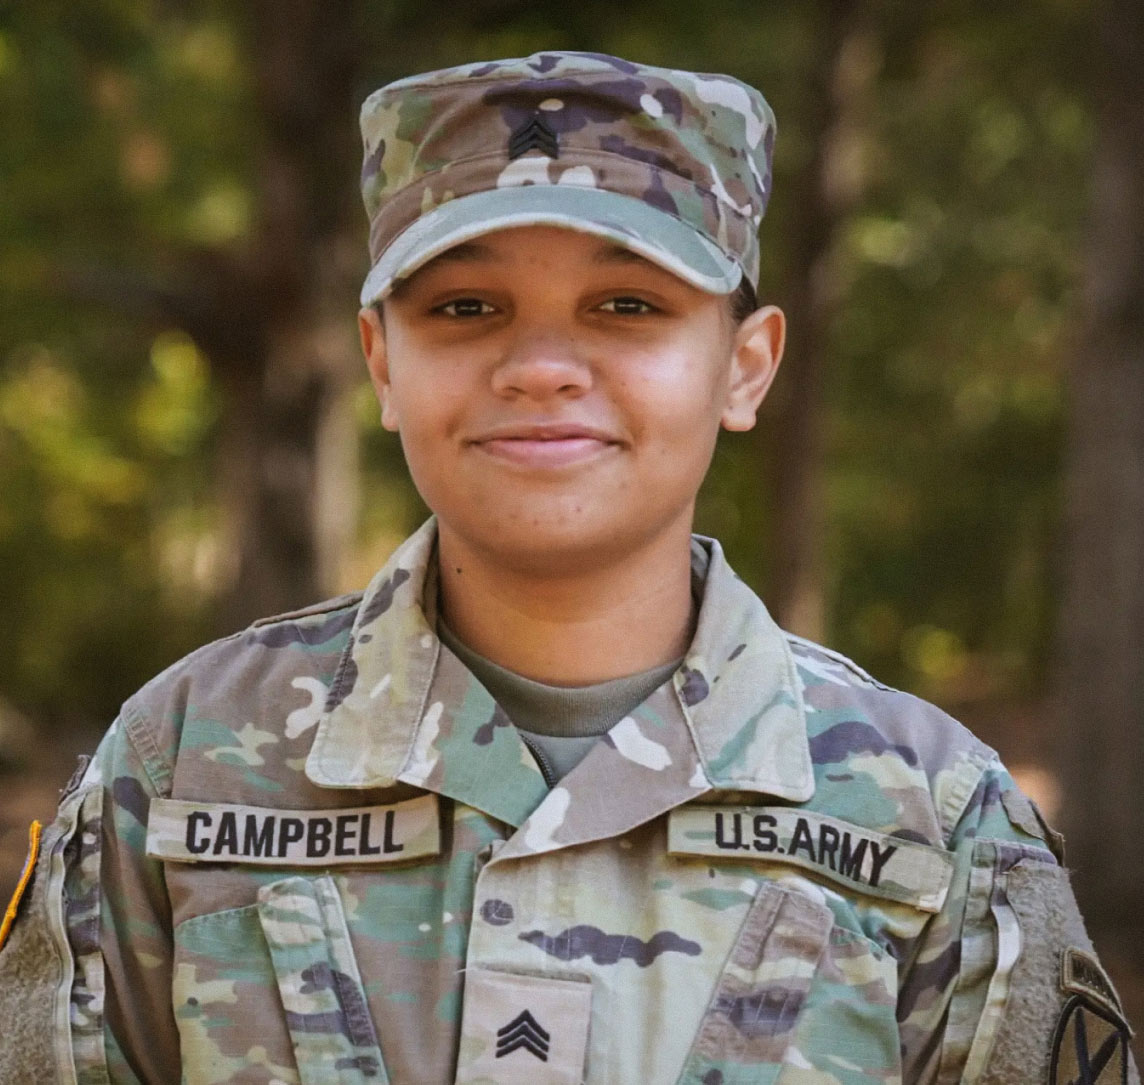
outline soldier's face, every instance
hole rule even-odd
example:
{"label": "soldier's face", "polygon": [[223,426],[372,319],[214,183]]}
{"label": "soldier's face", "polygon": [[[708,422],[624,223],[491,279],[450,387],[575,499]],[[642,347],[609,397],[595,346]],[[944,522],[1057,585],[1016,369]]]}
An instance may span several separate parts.
{"label": "soldier's face", "polygon": [[362,339],[386,428],[399,432],[413,480],[440,522],[441,535],[517,570],[562,572],[619,559],[667,533],[689,533],[696,495],[710,461],[719,428],[749,429],[782,352],[783,320],[778,309],[762,309],[737,329],[731,322],[726,298],[702,292],[638,256],[591,235],[550,227],[524,227],[494,232],[443,254],[418,271],[384,303],[384,322],[370,309],[361,314]]}

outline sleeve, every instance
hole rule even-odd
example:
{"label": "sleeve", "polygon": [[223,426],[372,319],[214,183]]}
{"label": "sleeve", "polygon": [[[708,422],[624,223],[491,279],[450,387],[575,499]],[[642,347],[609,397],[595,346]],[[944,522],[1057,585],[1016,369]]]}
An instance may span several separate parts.
{"label": "sleeve", "polygon": [[139,754],[125,710],[108,731],[91,762],[78,771],[63,793],[55,821],[44,830],[29,887],[0,955],[0,1020],[5,1020],[5,1041],[0,1046],[0,1081],[64,1082],[79,1085],[172,1081],[181,1079],[178,1037],[171,1009],[171,941],[170,913],[161,865],[145,855],[147,808],[156,793],[155,764]]}
{"label": "sleeve", "polygon": [[947,900],[903,964],[899,1000],[904,1082],[988,1085],[1025,1081],[1119,1085],[1139,1080],[1129,1046],[1131,1034],[1118,995],[1099,962],[1080,916],[1063,862],[1063,843],[998,762],[986,769],[950,841],[956,867]]}

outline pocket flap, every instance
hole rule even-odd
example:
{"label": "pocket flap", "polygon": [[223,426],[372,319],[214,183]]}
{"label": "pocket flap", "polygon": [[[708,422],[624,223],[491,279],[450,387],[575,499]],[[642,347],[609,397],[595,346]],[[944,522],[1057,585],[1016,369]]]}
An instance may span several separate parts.
{"label": "pocket flap", "polygon": [[263,886],[259,892],[258,916],[270,953],[285,1015],[303,1085],[367,1085],[386,1085],[388,1078],[349,935],[340,897],[332,876],[312,878],[292,877]]}

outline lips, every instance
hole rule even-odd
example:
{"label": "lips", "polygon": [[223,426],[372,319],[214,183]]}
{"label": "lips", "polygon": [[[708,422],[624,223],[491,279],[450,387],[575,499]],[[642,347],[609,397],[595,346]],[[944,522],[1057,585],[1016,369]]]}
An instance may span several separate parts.
{"label": "lips", "polygon": [[526,466],[551,468],[574,465],[593,458],[619,446],[620,442],[615,436],[597,428],[575,423],[553,422],[533,424],[509,424],[491,427],[468,442],[478,450],[505,462]]}

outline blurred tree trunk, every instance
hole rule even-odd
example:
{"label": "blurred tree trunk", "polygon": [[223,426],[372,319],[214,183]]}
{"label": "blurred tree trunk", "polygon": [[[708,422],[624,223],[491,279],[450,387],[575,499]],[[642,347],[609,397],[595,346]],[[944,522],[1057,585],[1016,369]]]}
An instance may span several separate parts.
{"label": "blurred tree trunk", "polygon": [[858,0],[820,0],[815,14],[817,55],[812,59],[802,99],[806,110],[803,131],[812,149],[793,184],[797,192],[788,245],[791,254],[784,305],[788,320],[788,337],[781,381],[767,404],[774,419],[759,429],[773,473],[771,535],[772,566],[768,576],[768,601],[783,628],[819,640],[824,634],[825,519],[823,506],[825,365],[831,319],[840,290],[835,244],[837,228],[858,195],[862,184],[861,147],[865,108],[877,69],[877,39]]}
{"label": "blurred tree trunk", "polygon": [[1071,426],[1067,489],[1067,586],[1063,616],[1063,724],[1059,749],[1070,860],[1082,874],[1078,888],[1090,926],[1109,937],[1123,936],[1123,943],[1144,964],[1138,926],[1144,909],[1144,821],[1140,776],[1144,760],[1144,379],[1144,116],[1138,95],[1144,83],[1144,7],[1139,0],[1105,0],[1095,74],[1099,78],[1098,125],[1084,302],[1071,382]]}
{"label": "blurred tree trunk", "polygon": [[223,625],[232,628],[254,617],[302,605],[331,592],[356,519],[356,441],[350,396],[358,373],[353,301],[362,271],[360,206],[354,197],[356,150],[354,116],[360,53],[359,4],[352,0],[256,0],[240,16],[253,71],[260,134],[258,187],[259,213],[254,239],[242,258],[220,269],[214,324],[222,334],[206,346],[224,393],[219,469],[230,576],[220,615]]}
{"label": "blurred tree trunk", "polygon": [[[214,292],[206,319],[192,321],[225,395],[219,450],[219,483],[225,523],[227,588],[219,611],[220,626],[230,630],[254,618],[303,605],[334,592],[356,523],[359,479],[352,393],[364,372],[357,341],[355,301],[366,266],[364,213],[354,184],[359,158],[356,118],[369,45],[381,32],[386,42],[400,41],[403,47],[368,65],[375,86],[394,78],[432,39],[441,18],[456,13],[440,2],[376,7],[361,0],[254,0],[235,9],[253,74],[260,137],[258,195],[260,214],[254,236],[243,258],[211,257]],[[528,8],[527,0],[474,0],[463,14],[474,26],[507,24]]]}

